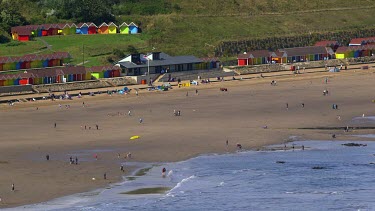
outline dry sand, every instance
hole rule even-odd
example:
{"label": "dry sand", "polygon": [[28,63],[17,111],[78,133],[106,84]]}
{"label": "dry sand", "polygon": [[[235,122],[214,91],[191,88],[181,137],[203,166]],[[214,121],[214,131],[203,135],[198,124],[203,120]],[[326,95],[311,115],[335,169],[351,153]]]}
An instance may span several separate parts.
{"label": "dry sand", "polygon": [[[371,70],[352,70],[339,73],[318,73],[255,79],[239,81],[229,81],[212,84],[205,84],[189,88],[178,88],[165,92],[156,92],[141,91],[138,97],[134,94],[109,96],[105,94],[93,97],[88,96],[70,101],[48,101],[19,103],[14,106],[0,105],[0,199],[0,207],[10,207],[39,202],[74,193],[92,190],[121,180],[122,176],[133,170],[126,167],[126,173],[120,172],[120,163],[126,161],[123,157],[128,152],[132,153],[132,161],[155,162],[165,162],[182,160],[206,153],[222,153],[236,151],[236,143],[241,143],[244,149],[255,149],[265,145],[285,142],[292,136],[296,136],[300,139],[315,139],[330,140],[332,132],[337,134],[337,139],[348,139],[346,135],[359,133],[363,131],[352,131],[348,133],[337,131],[302,130],[296,128],[303,127],[330,126],[346,126],[354,116],[374,115],[375,99],[373,85],[375,75]],[[69,165],[70,155],[79,159],[79,165]],[[181,110],[181,116],[173,116],[173,109]],[[132,141],[128,139],[134,135],[142,136],[138,140]],[[322,96],[323,89],[329,89],[329,96]],[[270,80],[277,80],[277,86],[270,86]],[[332,110],[332,103],[338,104],[339,110]],[[226,87],[228,92],[219,91],[219,87]],[[50,154],[51,161],[46,161],[45,154]],[[324,77],[329,77],[329,84],[324,83]],[[195,88],[199,88],[199,95],[195,95]],[[13,182],[15,186],[15,191],[10,190]],[[103,179],[103,173],[107,173],[107,180]],[[70,105],[71,109],[64,109],[66,104]],[[127,115],[128,110],[132,110],[132,116]],[[143,123],[139,124],[139,118],[143,118]],[[98,154],[98,160],[94,159],[94,154]],[[87,125],[87,131],[80,127]],[[229,139],[228,150],[225,143]],[[122,159],[116,158],[120,152]],[[83,100],[87,107],[82,107]],[[99,131],[94,127],[99,124]],[[339,114],[342,120],[336,119]],[[286,102],[290,106],[286,110]],[[306,104],[303,109],[301,103]],[[56,121],[57,128],[53,128]],[[370,130],[365,133],[374,133]],[[60,102],[63,107],[59,109]]]}

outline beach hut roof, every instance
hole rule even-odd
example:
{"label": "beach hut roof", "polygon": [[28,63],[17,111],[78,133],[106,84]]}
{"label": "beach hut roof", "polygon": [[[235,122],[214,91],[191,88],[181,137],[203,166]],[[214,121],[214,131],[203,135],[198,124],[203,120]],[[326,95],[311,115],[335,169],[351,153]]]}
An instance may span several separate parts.
{"label": "beach hut roof", "polygon": [[77,25],[74,23],[70,23],[70,27],[73,28],[71,27],[76,27],[77,29]]}
{"label": "beach hut roof", "polygon": [[59,23],[61,24],[57,24],[57,25],[59,29],[70,28],[70,25],[67,23]]}
{"label": "beach hut roof", "polygon": [[371,43],[375,42],[375,37],[368,37],[364,38],[355,38],[350,41],[349,45],[361,45],[366,44],[370,42]]}
{"label": "beach hut roof", "polygon": [[104,22],[100,25],[99,26],[98,28],[101,28],[103,26],[108,26],[108,24]]}
{"label": "beach hut roof", "polygon": [[118,66],[108,65],[104,66],[95,66],[86,68],[87,71],[90,72],[101,72],[109,70],[111,70],[122,69]]}
{"label": "beach hut roof", "polygon": [[115,23],[111,22],[107,25],[109,26],[113,26],[117,27],[117,25]]}
{"label": "beach hut roof", "polygon": [[332,49],[330,47],[316,46],[309,46],[305,47],[302,47],[288,48],[278,50],[286,53],[288,57],[295,56],[315,55],[318,54],[332,54],[334,53]]}
{"label": "beach hut roof", "polygon": [[79,23],[78,25],[77,23],[77,28],[81,28],[86,26],[86,27],[90,26],[86,23]]}
{"label": "beach hut roof", "polygon": [[93,22],[89,22],[86,24],[90,27],[96,27],[97,29],[97,24],[96,26]]}
{"label": "beach hut roof", "polygon": [[130,26],[125,22],[124,22],[120,25],[119,26],[119,27],[126,26]]}
{"label": "beach hut roof", "polygon": [[133,22],[132,22],[128,25],[131,26],[139,27]]}

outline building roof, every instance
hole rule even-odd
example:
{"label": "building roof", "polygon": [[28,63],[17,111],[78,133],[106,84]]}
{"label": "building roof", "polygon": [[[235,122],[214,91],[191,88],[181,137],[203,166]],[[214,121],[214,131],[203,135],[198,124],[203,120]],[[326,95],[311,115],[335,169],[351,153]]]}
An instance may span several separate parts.
{"label": "building roof", "polygon": [[111,22],[107,25],[109,26],[113,26],[117,27],[117,25],[115,23]]}
{"label": "building roof", "polygon": [[124,22],[118,26],[119,28],[123,26],[128,26],[126,27],[130,26],[125,22]]}
{"label": "building roof", "polygon": [[339,47],[336,51],[336,53],[344,53],[354,51],[371,50],[375,50],[375,44],[370,44],[368,45],[352,46],[343,46]]}
{"label": "building roof", "polygon": [[81,28],[85,26],[87,27],[90,26],[86,23],[78,23],[77,26],[77,28]]}
{"label": "building roof", "polygon": [[148,67],[148,61],[150,67],[159,66],[163,66],[181,64],[197,63],[201,63],[202,61],[194,56],[176,56],[174,57],[164,53],[160,53],[160,60],[151,60],[147,61],[144,54],[140,54],[141,62],[142,63],[137,65],[137,64],[130,62],[126,61],[122,62],[117,62],[119,63],[121,67],[128,68],[133,68]]}
{"label": "building roof", "polygon": [[333,50],[329,47],[317,46],[309,46],[307,47],[301,47],[291,48],[279,49],[280,52],[285,52],[287,55],[287,57],[296,56],[314,55],[319,54],[334,54]]}
{"label": "building roof", "polygon": [[326,47],[339,45],[338,41],[328,40],[323,40],[325,41],[320,41],[316,42],[314,46],[319,46]]}

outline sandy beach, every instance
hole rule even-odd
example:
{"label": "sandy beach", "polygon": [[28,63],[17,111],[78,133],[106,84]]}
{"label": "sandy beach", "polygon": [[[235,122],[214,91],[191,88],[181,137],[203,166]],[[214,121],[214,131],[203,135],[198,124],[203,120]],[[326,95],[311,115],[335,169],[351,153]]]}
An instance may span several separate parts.
{"label": "sandy beach", "polygon": [[[235,152],[237,143],[241,143],[243,150],[256,149],[266,145],[286,142],[293,136],[300,140],[312,139],[317,140],[331,140],[333,132],[339,141],[349,139],[348,135],[373,133],[373,131],[315,130],[297,129],[304,127],[316,127],[355,126],[349,122],[353,117],[374,116],[373,89],[374,74],[371,67],[369,71],[356,69],[337,73],[315,73],[228,81],[189,87],[177,88],[164,92],[142,90],[137,97],[134,92],[127,95],[111,95],[104,94],[91,97],[75,98],[70,101],[46,101],[18,103],[13,106],[0,105],[0,126],[1,130],[0,151],[0,208],[17,206],[45,201],[62,196],[96,189],[121,180],[123,176],[135,169],[125,166],[125,172],[120,171],[120,163],[128,161],[153,162],[167,162],[184,160],[201,154]],[[78,165],[68,163],[70,156],[79,158]],[[181,116],[172,115],[174,110],[181,110]],[[271,79],[278,81],[276,86],[270,86]],[[140,139],[132,140],[128,138],[137,134]],[[329,90],[328,96],[323,96],[323,90]],[[332,104],[337,104],[339,109],[332,109]],[[130,151],[132,158],[124,158]],[[219,91],[224,86],[228,91]],[[16,188],[12,192],[13,182]],[[45,160],[48,153],[50,160]],[[324,82],[328,76],[328,83]],[[131,116],[127,115],[130,109]],[[229,142],[228,148],[225,141]]]}

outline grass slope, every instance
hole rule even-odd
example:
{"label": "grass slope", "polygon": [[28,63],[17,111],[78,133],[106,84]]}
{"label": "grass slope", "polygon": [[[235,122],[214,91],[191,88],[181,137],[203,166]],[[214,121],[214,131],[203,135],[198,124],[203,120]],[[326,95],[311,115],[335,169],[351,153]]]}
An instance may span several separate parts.
{"label": "grass slope", "polygon": [[[114,48],[119,48],[125,50],[128,45],[132,45],[142,52],[148,52],[154,47],[158,51],[162,51],[174,55],[194,55],[200,57],[213,56],[213,50],[220,42],[225,41],[247,40],[252,38],[293,35],[342,30],[356,28],[375,27],[375,20],[373,16],[375,12],[375,1],[371,0],[285,0],[193,0],[189,1],[181,0],[169,0],[174,4],[178,4],[181,8],[181,12],[164,15],[142,16],[119,16],[117,22],[132,21],[139,23],[143,31],[141,35],[100,35],[48,37],[43,38],[48,44],[52,45],[52,51],[70,51],[74,58],[74,63],[82,63],[82,46],[85,45],[85,57],[89,61],[88,66],[96,65],[105,63],[107,55],[111,54]],[[0,55],[18,55],[42,51],[46,52],[50,51],[40,40],[13,47],[5,45],[0,45]]]}

